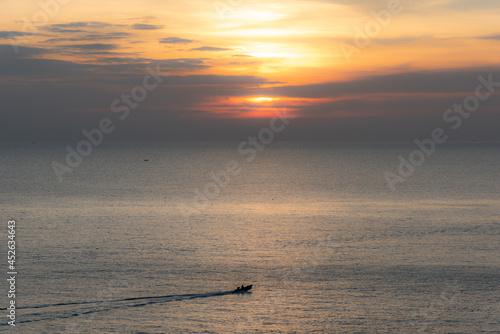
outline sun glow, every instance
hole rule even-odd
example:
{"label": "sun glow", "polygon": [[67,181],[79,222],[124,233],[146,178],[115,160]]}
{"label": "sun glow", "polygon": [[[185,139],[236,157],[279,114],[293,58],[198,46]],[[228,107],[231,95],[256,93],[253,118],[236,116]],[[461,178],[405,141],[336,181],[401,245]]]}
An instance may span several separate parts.
{"label": "sun glow", "polygon": [[287,16],[283,13],[279,13],[274,11],[266,10],[265,11],[261,10],[255,10],[248,9],[244,10],[236,11],[230,14],[228,18],[240,21],[259,22],[274,21],[285,18]]}
{"label": "sun glow", "polygon": [[265,97],[251,97],[253,98],[248,98],[247,101],[255,103],[273,102],[279,100],[279,98]]}

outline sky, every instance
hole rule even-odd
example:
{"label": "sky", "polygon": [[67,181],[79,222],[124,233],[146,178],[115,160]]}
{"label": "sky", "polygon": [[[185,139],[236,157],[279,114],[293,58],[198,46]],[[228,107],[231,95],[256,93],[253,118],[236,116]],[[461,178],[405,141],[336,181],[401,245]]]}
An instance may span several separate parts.
{"label": "sky", "polygon": [[[274,117],[288,118],[287,129],[275,137],[280,140],[411,141],[428,137],[434,128],[447,128],[452,140],[500,140],[499,85],[482,86],[480,92],[490,93],[471,113],[461,114],[452,107],[473,100],[481,77],[490,82],[500,82],[500,3],[496,0],[386,0],[272,0],[185,0],[120,0],[0,0],[0,123],[0,141],[79,141],[83,131],[98,128],[102,119],[111,119],[115,130],[105,138],[110,141],[202,141],[241,140],[267,126]],[[459,128],[452,128],[445,116],[462,118]]]}

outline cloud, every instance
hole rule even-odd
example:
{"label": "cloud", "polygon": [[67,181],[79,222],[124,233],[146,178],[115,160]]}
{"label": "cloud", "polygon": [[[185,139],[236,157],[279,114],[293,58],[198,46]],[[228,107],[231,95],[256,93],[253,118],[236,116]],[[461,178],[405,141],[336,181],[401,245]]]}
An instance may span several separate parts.
{"label": "cloud", "polygon": [[97,34],[89,34],[85,36],[89,39],[106,39],[123,38],[128,37],[133,35],[131,33],[121,32],[109,32],[111,33]]}
{"label": "cloud", "polygon": [[[51,59],[31,59],[1,57],[0,76],[9,77],[17,79],[21,79],[32,80],[42,78],[60,78],[78,75],[82,75],[84,70],[89,69],[89,65],[78,64],[73,62]],[[22,52],[27,50],[21,50]]]}
{"label": "cloud", "polygon": [[264,78],[255,76],[243,75],[238,76],[236,75],[190,75],[186,76],[169,76],[165,78],[165,84],[180,86],[184,86],[211,85],[209,86],[226,85],[232,87],[236,85],[255,86],[257,85],[270,84],[271,82]]}
{"label": "cloud", "polygon": [[17,37],[32,36],[38,35],[35,33],[24,32],[14,31],[0,31],[0,39],[13,39]]}
{"label": "cloud", "polygon": [[471,68],[467,69],[459,69],[440,71],[432,71],[410,72],[386,75],[370,76],[355,80],[340,82],[333,82],[317,84],[293,86],[284,86],[275,88],[271,91],[278,95],[293,97],[316,98],[329,98],[345,96],[347,94],[399,93],[439,93],[462,92],[472,92],[477,85],[477,80],[478,76],[499,72],[494,68]]}
{"label": "cloud", "polygon": [[209,68],[210,66],[205,64],[204,61],[208,59],[202,58],[196,58],[192,59],[176,59],[156,60],[152,61],[158,63],[163,67],[174,70],[175,69],[198,70]]}
{"label": "cloud", "polygon": [[486,10],[491,9],[498,9],[498,0],[482,0],[478,1],[462,0],[453,0],[442,4],[443,7],[455,10],[464,11]]}
{"label": "cloud", "polygon": [[69,45],[65,45],[66,48],[82,50],[92,50],[101,51],[112,50],[117,48],[117,44],[111,44],[96,43],[92,44],[85,44]]}
{"label": "cloud", "polygon": [[112,63],[131,64],[139,64],[151,62],[151,59],[136,57],[108,57],[104,58],[101,58],[97,61],[100,63]]}
{"label": "cloud", "polygon": [[160,40],[160,43],[171,44],[185,44],[194,42],[194,40],[184,39],[177,37],[168,37]]}
{"label": "cloud", "polygon": [[161,29],[165,26],[161,25],[157,25],[141,24],[135,24],[131,26],[132,29],[139,30],[156,30]]}
{"label": "cloud", "polygon": [[491,35],[489,36],[483,36],[477,37],[480,39],[495,40],[500,40],[500,35]]}
{"label": "cloud", "polygon": [[227,48],[214,47],[206,46],[202,46],[204,47],[194,48],[190,50],[193,51],[228,51],[232,49]]}
{"label": "cloud", "polygon": [[132,20],[136,20],[134,21],[141,20],[153,20],[158,18],[154,16],[144,16],[142,17],[136,17],[130,19]]}
{"label": "cloud", "polygon": [[72,33],[85,32],[85,30],[81,28],[101,28],[113,26],[116,27],[123,27],[123,25],[116,25],[104,22],[91,21],[89,22],[75,22],[60,24],[54,24],[43,27],[43,29],[51,32],[68,33]]}
{"label": "cloud", "polygon": [[110,32],[112,33],[96,34],[88,34],[84,36],[80,37],[68,38],[52,38],[45,41],[45,42],[49,43],[58,42],[63,42],[86,41],[91,41],[112,40],[121,39],[132,36],[132,34],[124,32]]}
{"label": "cloud", "polygon": [[363,14],[368,14],[372,11],[379,11],[388,8],[388,3],[393,3],[397,6],[399,4],[403,8],[405,13],[423,12],[428,13],[434,11],[453,11],[462,12],[481,11],[493,9],[494,10],[498,9],[498,0],[480,0],[476,1],[466,0],[445,0],[441,1],[427,0],[421,0],[417,2],[409,0],[390,1],[386,0],[319,0],[323,2],[332,4],[348,6]]}
{"label": "cloud", "polygon": [[87,22],[74,22],[63,24],[54,24],[47,27],[51,27],[68,28],[83,27],[96,27],[100,28],[105,27],[113,25],[112,24],[104,22],[94,21],[89,21]]}
{"label": "cloud", "polygon": [[364,11],[369,10],[373,10],[386,8],[388,3],[387,0],[322,0],[327,3],[331,3],[339,5],[343,5],[353,7],[355,7]]}
{"label": "cloud", "polygon": [[399,45],[413,42],[428,38],[433,38],[433,36],[422,36],[418,37],[411,37],[391,38],[379,38],[373,39],[376,44],[381,45]]}
{"label": "cloud", "polygon": [[[99,59],[106,65],[96,65],[82,64],[75,62],[50,59],[29,59],[33,57],[54,52],[52,49],[44,49],[18,46],[20,53],[16,54],[12,45],[0,45],[0,77],[5,76],[16,78],[20,80],[35,80],[39,78],[63,78],[78,75],[82,81],[89,80],[98,81],[114,84],[122,84],[128,81],[133,85],[135,79],[144,76],[144,70],[148,65],[153,66],[160,65],[163,71],[196,71],[211,67],[204,63],[208,58],[174,59],[151,59],[117,54],[109,52],[110,57]],[[114,48],[114,44],[85,44],[64,46],[91,53],[97,52],[102,55],[107,53],[106,49]]]}
{"label": "cloud", "polygon": [[56,27],[46,27],[43,29],[51,32],[64,33],[72,33],[85,32],[85,30],[79,29],[68,29]]}
{"label": "cloud", "polygon": [[[440,71],[411,71],[407,69],[397,69],[402,73],[387,75],[374,75],[357,79],[309,85],[275,87],[277,83],[258,76],[198,75],[177,75],[189,71],[199,71],[210,67],[210,58],[148,59],[140,56],[111,54],[99,60],[99,65],[35,57],[58,52],[75,52],[114,51],[116,44],[81,42],[59,48],[45,44],[46,49],[19,47],[20,53],[16,56],[8,40],[0,49],[0,77],[5,78],[0,85],[1,114],[4,121],[0,125],[0,140],[31,139],[35,132],[41,140],[80,140],[82,129],[97,123],[101,117],[109,117],[119,121],[109,108],[112,101],[142,82],[147,73],[146,66],[159,64],[165,76],[163,82],[140,106],[134,120],[120,123],[120,128],[108,140],[240,140],[269,123],[259,124],[257,120],[237,120],[209,119],[218,105],[227,104],[228,115],[232,116],[230,97],[235,96],[237,101],[246,96],[271,96],[284,97],[282,102],[276,102],[276,108],[286,107],[286,97],[292,97],[289,108],[306,119],[295,119],[280,139],[295,140],[332,139],[413,139],[425,132],[428,126],[436,127],[436,121],[448,107],[464,99],[455,97],[475,91],[477,76],[492,73],[495,81],[500,81],[495,68],[475,68]],[[495,98],[481,103],[481,112],[471,117],[470,137],[492,134],[500,116],[488,116],[491,109],[497,108]],[[100,31],[95,33],[87,32],[81,35],[58,35],[63,37],[86,38],[92,42],[114,36]],[[235,112],[255,111],[259,107],[235,104]],[[245,61],[248,55],[233,53],[231,60]],[[199,49],[214,51],[227,51],[223,48],[205,47]],[[296,103],[302,97],[309,98],[304,104]],[[122,33],[115,33],[115,38],[128,37]]]}
{"label": "cloud", "polygon": [[[204,67],[204,59],[167,59],[161,60],[129,59],[130,64],[114,63],[107,65],[79,64],[74,62],[46,59],[30,59],[12,58],[0,60],[0,77],[8,77],[0,85],[0,98],[4,107],[0,111],[3,120],[0,124],[0,140],[31,138],[34,132],[40,140],[56,140],[71,141],[80,137],[82,129],[93,124],[103,117],[108,117],[118,122],[116,115],[110,109],[111,102],[124,93],[130,92],[131,88],[143,83],[143,78],[148,73],[145,66],[160,63],[161,72],[165,74],[163,81],[156,90],[151,92],[134,115],[134,120],[120,123],[122,139],[139,140],[150,138],[166,139],[171,138],[187,139],[200,138],[208,138],[213,135],[218,136],[219,131],[206,128],[206,121],[189,121],[169,122],[185,115],[207,116],[212,113],[197,106],[204,101],[220,93],[222,88],[225,94],[241,94],[246,90],[268,83],[267,79],[254,76],[194,75],[166,75],[170,68],[183,67],[193,69]],[[214,129],[227,126],[214,121]],[[149,126],[150,130],[144,131]]]}
{"label": "cloud", "polygon": [[0,47],[0,60],[2,59],[14,57],[28,57],[41,55],[46,54],[52,52],[48,50],[41,48],[28,47],[20,46],[16,46],[16,47],[19,51],[20,52],[16,54],[13,46],[9,45],[1,44]]}

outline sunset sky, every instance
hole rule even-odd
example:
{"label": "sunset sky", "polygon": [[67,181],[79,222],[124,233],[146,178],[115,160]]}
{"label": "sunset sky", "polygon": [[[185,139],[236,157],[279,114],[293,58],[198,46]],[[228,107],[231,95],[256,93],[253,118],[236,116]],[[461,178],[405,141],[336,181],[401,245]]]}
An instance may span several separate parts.
{"label": "sunset sky", "polygon": [[[279,111],[293,118],[293,126],[280,138],[286,140],[407,140],[427,136],[431,129],[442,125],[443,112],[475,92],[480,74],[500,83],[500,4],[495,0],[421,0],[417,1],[339,0],[262,1],[258,0],[120,1],[68,0],[0,0],[0,87],[1,109],[0,140],[40,141],[79,140],[82,130],[94,128],[106,116],[116,122],[117,130],[108,140],[239,140],[256,131]],[[495,93],[490,99],[481,102],[480,108],[452,138],[459,140],[499,140],[499,94]],[[113,101],[142,83],[148,68],[161,67],[163,81],[122,121],[110,110]]]}

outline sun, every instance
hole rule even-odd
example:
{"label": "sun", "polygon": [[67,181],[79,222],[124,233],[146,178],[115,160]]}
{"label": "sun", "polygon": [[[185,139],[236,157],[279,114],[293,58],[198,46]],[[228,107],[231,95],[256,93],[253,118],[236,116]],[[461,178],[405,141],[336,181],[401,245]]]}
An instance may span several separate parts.
{"label": "sun", "polygon": [[251,98],[247,98],[247,102],[248,101],[255,103],[259,103],[272,102],[280,99],[276,98],[270,97],[253,97]]}

